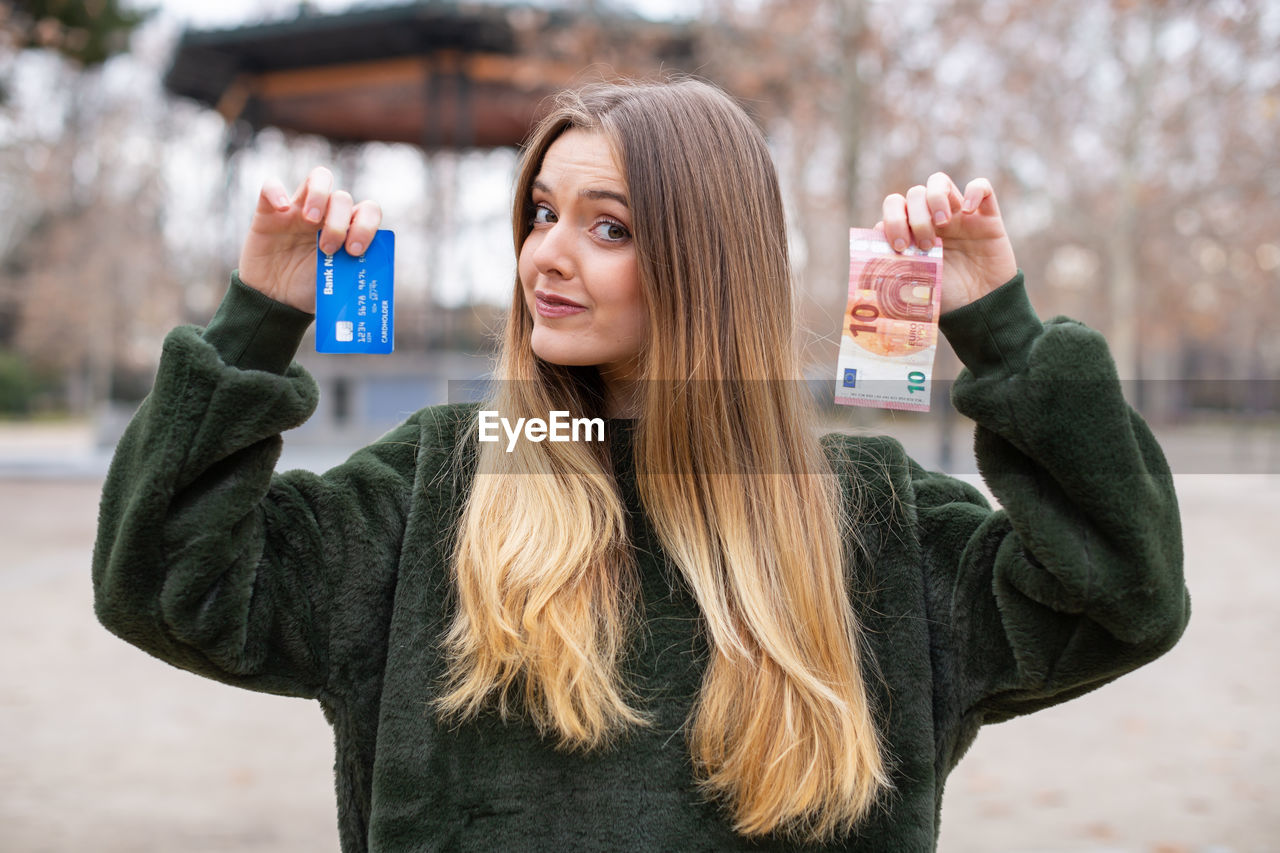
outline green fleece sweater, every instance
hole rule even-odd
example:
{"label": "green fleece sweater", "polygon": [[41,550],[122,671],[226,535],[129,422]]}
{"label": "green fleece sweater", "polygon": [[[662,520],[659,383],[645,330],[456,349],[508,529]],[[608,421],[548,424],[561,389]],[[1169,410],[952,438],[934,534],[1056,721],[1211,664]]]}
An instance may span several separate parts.
{"label": "green fleece sweater", "polygon": [[[93,569],[96,616],[118,636],[175,666],[243,688],[316,699],[335,730],[338,821],[343,851],[672,851],[805,849],[780,838],[746,841],[731,830],[720,807],[697,796],[682,728],[701,679],[707,649],[696,604],[650,528],[636,493],[626,422],[607,425],[639,557],[645,622],[624,665],[654,722],[605,751],[584,755],[558,752],[523,721],[504,724],[493,715],[457,728],[441,727],[427,710],[443,668],[440,640],[450,615],[449,534],[467,491],[472,468],[455,450],[455,437],[475,416],[474,406],[431,406],[328,473],[274,472],[283,430],[302,424],[316,404],[316,384],[292,359],[310,318],[234,281],[208,328],[180,327],[168,336],[155,386],[120,443],[104,489]],[[1180,637],[1188,617],[1177,506],[1169,469],[1148,428],[1124,402],[1105,343],[1096,332],[1065,318],[1041,324],[1027,301],[1020,275],[1001,289],[943,317],[943,329],[967,367],[953,391],[956,408],[976,421],[976,451],[982,473],[1004,508],[995,512],[970,484],[920,468],[892,438],[827,435],[824,445],[846,489],[858,493],[866,558],[849,567],[877,678],[869,684],[892,761],[894,790],[856,834],[816,849],[898,853],[935,849],[944,780],[984,725],[1081,695],[1159,656]]]}

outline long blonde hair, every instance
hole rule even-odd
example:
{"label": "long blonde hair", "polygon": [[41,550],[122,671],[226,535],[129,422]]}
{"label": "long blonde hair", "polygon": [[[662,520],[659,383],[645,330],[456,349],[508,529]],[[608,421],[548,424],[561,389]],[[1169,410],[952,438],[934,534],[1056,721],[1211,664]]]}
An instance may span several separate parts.
{"label": "long blonde hair", "polygon": [[[627,185],[642,293],[649,319],[634,440],[638,491],[663,548],[682,572],[701,610],[712,653],[686,730],[694,765],[704,792],[725,802],[738,832],[750,836],[780,831],[816,840],[849,830],[867,813],[890,781],[864,677],[858,625],[850,600],[845,564],[851,514],[817,440],[811,401],[798,379],[790,271],[782,204],[773,165],[761,132],[728,96],[703,82],[598,85],[564,95],[530,137],[516,184],[513,225],[517,255],[530,231],[530,187],[551,144],[569,127],[601,132],[610,140]],[[637,621],[638,579],[627,536],[626,513],[606,448],[588,442],[522,443],[509,453],[497,443],[479,444],[477,474],[459,525],[453,563],[457,607],[445,644],[451,666],[437,708],[445,719],[464,720],[493,705],[505,716],[519,712],[565,748],[597,749],[627,727],[648,723],[618,668]],[[533,324],[517,280],[501,350],[493,407],[508,417],[544,417],[552,410],[600,413],[601,385],[594,369],[553,365],[534,357],[530,339]]]}

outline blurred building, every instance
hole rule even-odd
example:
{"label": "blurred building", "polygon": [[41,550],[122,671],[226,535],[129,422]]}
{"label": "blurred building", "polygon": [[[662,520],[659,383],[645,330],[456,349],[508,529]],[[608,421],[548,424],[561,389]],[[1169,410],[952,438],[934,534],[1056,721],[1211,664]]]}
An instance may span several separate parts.
{"label": "blurred building", "polygon": [[243,122],[247,129],[270,127],[322,136],[337,142],[387,141],[416,144],[425,149],[516,146],[522,142],[548,96],[573,82],[605,75],[641,76],[696,68],[695,41],[688,25],[654,22],[632,15],[602,15],[516,5],[469,5],[441,2],[422,2],[329,15],[302,14],[294,20],[225,30],[188,32],[183,36],[164,82],[168,90],[216,108],[229,123]]}

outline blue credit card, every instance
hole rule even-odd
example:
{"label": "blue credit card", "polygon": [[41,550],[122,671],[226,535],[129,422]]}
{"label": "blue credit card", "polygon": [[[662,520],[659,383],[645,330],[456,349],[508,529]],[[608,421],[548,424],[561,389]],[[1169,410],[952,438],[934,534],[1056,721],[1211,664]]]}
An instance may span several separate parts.
{"label": "blue credit card", "polygon": [[380,229],[364,254],[358,257],[349,254],[342,248],[330,255],[317,250],[316,298],[316,351],[324,353],[391,353],[394,348],[394,232]]}

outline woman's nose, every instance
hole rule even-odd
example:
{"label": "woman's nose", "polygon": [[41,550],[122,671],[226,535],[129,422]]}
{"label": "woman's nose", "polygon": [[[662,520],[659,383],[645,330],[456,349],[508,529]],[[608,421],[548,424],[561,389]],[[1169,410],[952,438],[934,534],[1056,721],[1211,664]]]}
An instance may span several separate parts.
{"label": "woman's nose", "polygon": [[572,230],[563,222],[556,222],[547,227],[530,235],[529,239],[537,239],[533,251],[533,262],[539,273],[549,276],[557,276],[564,279],[572,278],[576,271],[573,236]]}

